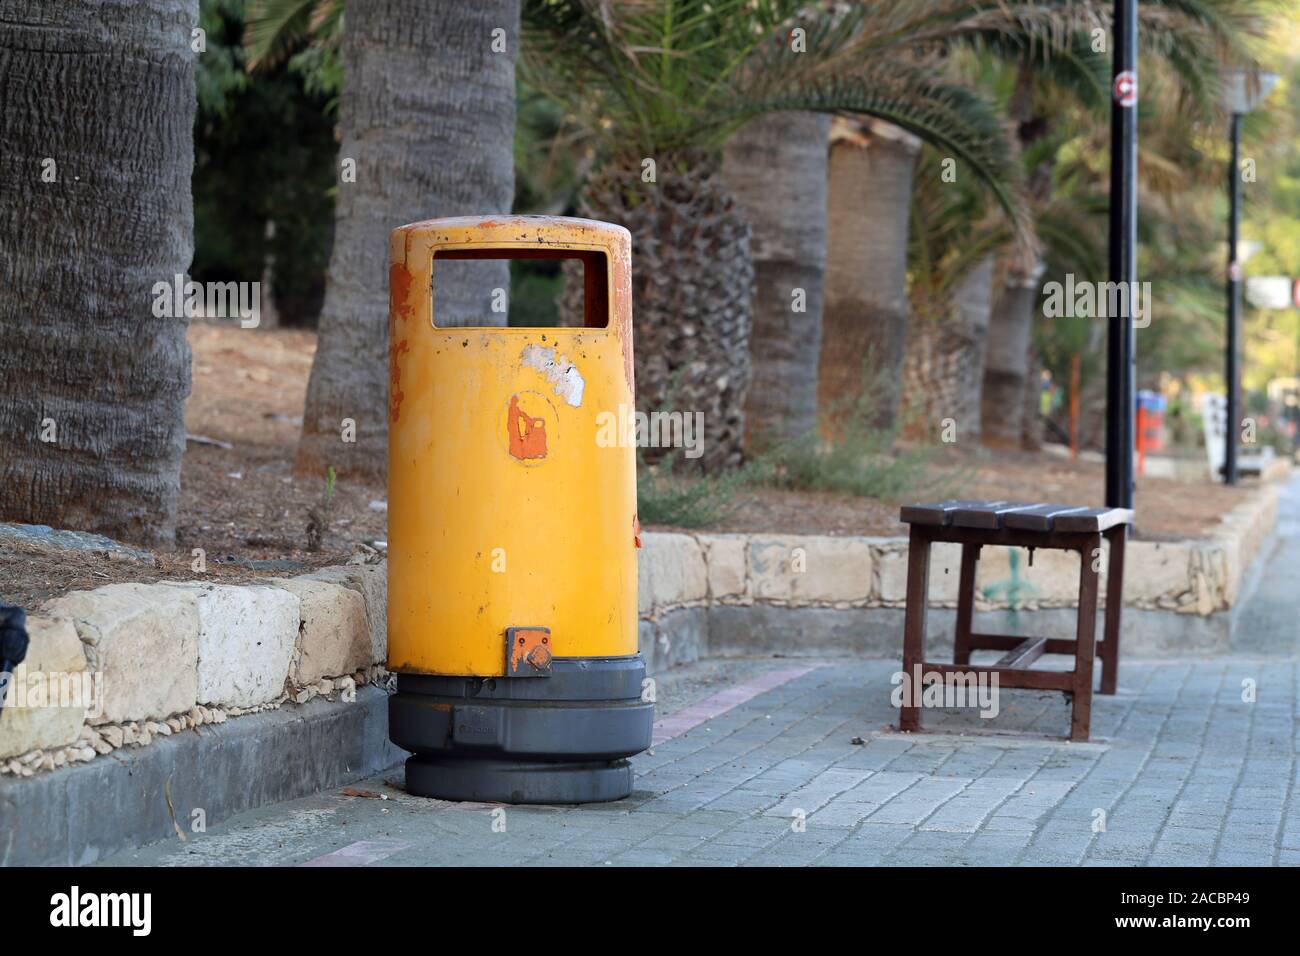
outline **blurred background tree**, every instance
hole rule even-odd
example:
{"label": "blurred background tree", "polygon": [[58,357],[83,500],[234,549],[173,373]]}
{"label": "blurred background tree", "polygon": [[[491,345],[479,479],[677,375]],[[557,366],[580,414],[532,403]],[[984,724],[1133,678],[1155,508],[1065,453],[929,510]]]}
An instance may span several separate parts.
{"label": "blurred background tree", "polygon": [[[651,4],[671,21],[642,8],[564,0],[525,3],[527,76],[518,78],[514,210],[527,213],[633,216],[631,209],[599,211],[592,204],[592,177],[622,149],[639,162],[656,149],[670,157],[686,143],[731,144],[725,185],[734,187],[757,238],[753,261],[758,281],[753,342],[742,345],[742,321],[712,360],[696,349],[690,362],[737,379],[754,367],[753,414],[781,434],[799,434],[818,411],[802,381],[843,396],[862,375],[863,353],[837,333],[821,348],[820,315],[797,323],[779,290],[804,288],[820,312],[822,222],[789,215],[819,175],[833,184],[829,169],[807,162],[808,131],[779,135],[804,121],[818,140],[826,123],[791,112],[755,122],[750,115],[777,106],[874,108],[869,85],[887,70],[860,71],[866,52],[885,65],[896,46],[909,46],[899,63],[930,49],[930,80],[982,91],[1015,129],[1033,208],[1033,234],[1041,245],[1041,277],[1020,299],[1004,296],[1015,229],[991,196],[1016,186],[1011,168],[936,188],[944,150],[921,154],[907,220],[880,242],[907,243],[906,301],[913,314],[903,353],[882,378],[905,398],[913,422],[942,395],[958,395],[970,437],[985,431],[975,407],[986,383],[958,382],[1004,334],[1010,301],[1025,300],[1033,342],[1014,374],[1025,396],[1021,433],[1033,440],[1040,365],[1061,389],[1078,361],[1085,445],[1101,443],[1105,328],[1093,319],[1034,319],[1042,284],[1065,277],[1105,279],[1107,53],[1092,31],[1108,29],[1108,4],[1064,1],[1011,7],[974,0],[909,0],[866,12],[849,3],[839,9],[867,19],[813,39],[818,56],[858,83],[827,88],[817,68],[767,81],[727,59],[725,50],[748,50],[755,62],[783,62],[743,35],[796,23],[808,5]],[[196,176],[196,278],[269,275],[282,322],[313,325],[320,306],[331,235],[344,0],[203,0],[211,54],[200,60]],[[1153,283],[1157,321],[1139,335],[1139,374],[1144,388],[1171,381],[1221,388],[1223,179],[1226,148],[1213,105],[1218,57],[1248,55],[1253,31],[1275,5],[1254,0],[1183,0],[1142,5],[1141,274]],[[1298,199],[1293,120],[1280,124],[1264,110],[1247,118],[1246,143],[1261,152],[1261,180],[1250,188],[1244,228],[1262,243],[1250,273],[1300,274],[1288,213]],[[1297,313],[1260,314],[1247,308],[1247,395],[1295,368]],[[511,324],[544,326],[559,323],[563,279],[558,262],[512,263]],[[682,367],[663,335],[646,339],[643,362],[664,372],[640,377],[644,399],[653,404]],[[752,102],[731,93],[700,114],[715,59],[751,85]],[[639,313],[648,333],[658,322],[695,327],[670,308],[663,319],[643,288]],[[1285,62],[1289,32],[1275,30],[1262,54]],[[673,51],[672,68],[649,67],[641,48]],[[775,178],[795,183],[790,202],[776,207],[781,191],[761,187]],[[920,116],[936,86],[894,113]],[[1063,401],[1051,415],[1058,438],[1066,426]],[[645,272],[665,268],[649,242]],[[882,39],[860,39],[870,24],[907,28],[875,31]],[[852,373],[833,377],[828,351]],[[849,310],[851,324],[870,325],[861,310]],[[962,136],[960,112],[946,136]],[[883,281],[853,270],[857,284]],[[846,207],[846,194],[836,194],[830,208]],[[847,90],[869,101],[844,103]],[[831,257],[847,254],[843,235]],[[815,369],[800,351],[822,357]],[[730,12],[729,32],[715,29]]]}
{"label": "blurred background tree", "polygon": [[255,74],[247,73],[248,58],[243,46],[250,4],[245,0],[204,0],[200,23],[207,35],[207,52],[197,59],[199,108],[195,128],[195,255],[190,275],[197,281],[263,281],[263,323],[314,327],[322,305],[333,232],[337,142],[335,130],[340,71],[330,44],[316,44]]}
{"label": "blurred background tree", "polygon": [[[582,214],[623,224],[633,233],[636,373],[640,401],[648,408],[664,407],[671,391],[675,404],[704,413],[711,435],[701,464],[708,468],[735,466],[743,457],[745,407],[754,361],[784,363],[770,376],[760,375],[760,388],[792,390],[817,378],[813,349],[779,349],[779,333],[818,338],[817,317],[792,307],[792,299],[765,283],[763,304],[776,326],[757,357],[750,346],[755,271],[750,222],[729,186],[738,183],[780,183],[780,189],[742,188],[762,223],[776,225],[796,217],[771,214],[761,205],[781,195],[808,196],[805,212],[824,220],[825,167],[803,161],[786,147],[804,145],[800,113],[841,113],[875,117],[947,150],[1013,214],[1017,211],[1017,176],[998,117],[978,91],[948,79],[926,49],[955,28],[946,22],[980,5],[959,0],[903,0],[890,4],[807,2],[803,0],[688,0],[617,4],[575,0],[530,0],[524,3],[523,70],[530,84],[561,105],[592,141],[597,158],[579,196]],[[764,147],[731,157],[729,175],[720,175],[726,143],[753,121],[782,113]],[[773,413],[761,426],[779,436],[787,423]],[[853,359],[855,342],[841,342],[836,348]],[[759,244],[794,245],[768,233]],[[798,388],[810,406],[816,391]],[[817,230],[801,224],[797,232],[812,236]]]}

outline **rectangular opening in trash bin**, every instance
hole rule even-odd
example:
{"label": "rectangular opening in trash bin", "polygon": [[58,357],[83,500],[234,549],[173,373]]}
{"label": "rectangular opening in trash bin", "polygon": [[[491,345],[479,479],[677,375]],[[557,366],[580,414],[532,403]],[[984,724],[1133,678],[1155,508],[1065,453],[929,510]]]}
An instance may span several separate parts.
{"label": "rectangular opening in trash bin", "polygon": [[[607,328],[609,323],[609,282],[608,255],[602,250],[570,250],[503,249],[436,250],[432,270],[433,326],[443,328],[497,327],[542,328],[580,324],[588,328]],[[561,306],[560,298],[577,299],[573,292],[566,294],[566,283],[579,283],[582,287],[581,306],[568,311]],[[566,261],[575,265],[564,269]]]}

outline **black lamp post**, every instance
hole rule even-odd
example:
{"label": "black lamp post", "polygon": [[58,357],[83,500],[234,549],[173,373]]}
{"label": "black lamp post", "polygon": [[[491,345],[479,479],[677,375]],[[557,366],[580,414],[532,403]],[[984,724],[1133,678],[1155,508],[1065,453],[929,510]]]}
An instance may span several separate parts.
{"label": "black lamp post", "polygon": [[1121,315],[1109,317],[1107,344],[1106,468],[1105,502],[1108,507],[1132,508],[1135,395],[1135,342],[1132,318],[1133,292],[1136,287],[1136,254],[1137,79],[1137,0],[1115,0],[1112,71],[1111,159],[1109,207],[1109,280],[1129,292],[1118,300],[1126,304]]}
{"label": "black lamp post", "polygon": [[1231,70],[1225,72],[1223,103],[1230,113],[1231,162],[1228,173],[1230,203],[1228,241],[1226,348],[1225,378],[1226,394],[1225,450],[1223,472],[1225,484],[1234,485],[1238,480],[1238,439],[1241,422],[1240,342],[1241,264],[1238,258],[1241,187],[1240,158],[1240,133],[1242,117],[1258,105],[1278,81],[1278,75],[1257,70]]}

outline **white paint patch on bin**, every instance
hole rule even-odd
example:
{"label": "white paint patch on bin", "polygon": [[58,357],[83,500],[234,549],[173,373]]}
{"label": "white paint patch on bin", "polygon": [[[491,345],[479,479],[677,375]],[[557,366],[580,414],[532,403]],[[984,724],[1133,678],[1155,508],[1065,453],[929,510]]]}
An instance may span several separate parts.
{"label": "white paint patch on bin", "polygon": [[556,393],[568,404],[574,407],[581,407],[586,382],[576,367],[554,348],[530,343],[522,350],[521,359],[524,365],[535,369],[545,375]]}

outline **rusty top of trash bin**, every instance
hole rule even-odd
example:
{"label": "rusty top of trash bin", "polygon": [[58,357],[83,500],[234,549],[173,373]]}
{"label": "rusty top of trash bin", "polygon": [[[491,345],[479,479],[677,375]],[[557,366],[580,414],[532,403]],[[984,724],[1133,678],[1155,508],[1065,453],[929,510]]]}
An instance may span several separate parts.
{"label": "rusty top of trash bin", "polygon": [[542,251],[552,247],[561,249],[579,246],[600,246],[630,258],[631,236],[626,228],[616,224],[576,217],[512,214],[437,218],[418,221],[400,226],[393,230],[390,240],[390,261],[404,261],[404,256],[398,257],[399,251],[403,253],[410,240],[418,239],[431,246],[468,245],[473,244],[500,245],[502,249],[535,247]]}

